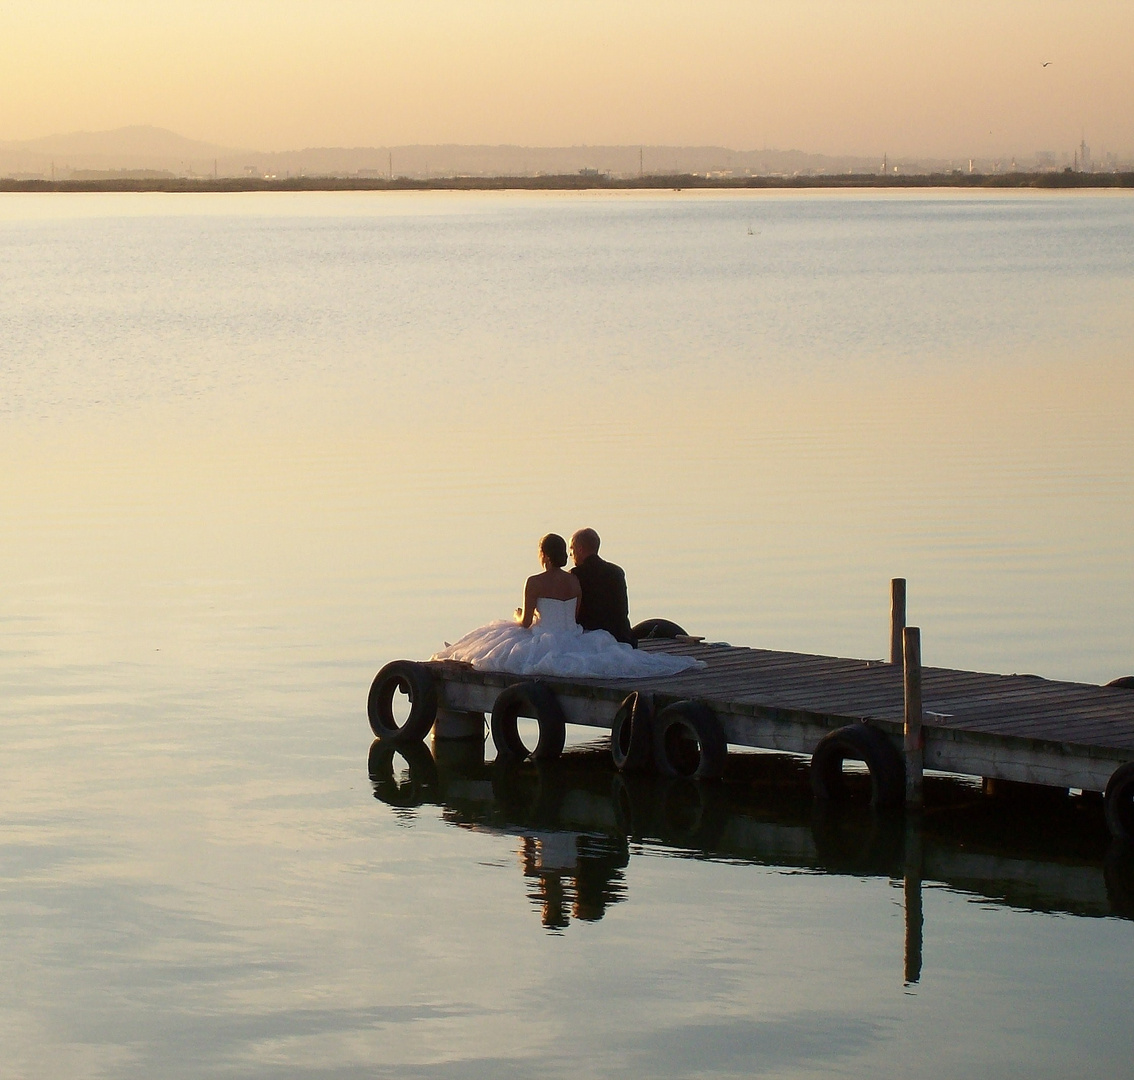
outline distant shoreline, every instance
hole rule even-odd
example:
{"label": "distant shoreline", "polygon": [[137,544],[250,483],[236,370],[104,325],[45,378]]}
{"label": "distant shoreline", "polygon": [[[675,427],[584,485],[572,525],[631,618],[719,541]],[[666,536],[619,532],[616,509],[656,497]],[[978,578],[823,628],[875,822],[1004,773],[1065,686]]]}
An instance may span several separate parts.
{"label": "distant shoreline", "polygon": [[629,178],[574,174],[538,176],[460,176],[423,179],[358,177],[224,178],[115,178],[82,180],[0,179],[0,192],[170,192],[345,191],[483,191],[523,190],[544,191],[717,189],[724,190],[805,189],[904,189],[911,188],[1002,189],[1006,188],[1067,189],[1134,188],[1134,172],[1093,173],[1065,172],[1018,172],[1002,174],[941,173],[888,176],[855,173],[835,175],[789,176],[708,177],[689,174],[651,175]]}

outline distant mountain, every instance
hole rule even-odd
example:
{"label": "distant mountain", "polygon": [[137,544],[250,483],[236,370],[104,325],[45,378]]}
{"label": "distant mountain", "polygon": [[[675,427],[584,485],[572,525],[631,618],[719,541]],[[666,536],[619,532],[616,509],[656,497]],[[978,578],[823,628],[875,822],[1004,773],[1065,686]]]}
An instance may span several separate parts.
{"label": "distant mountain", "polygon": [[[712,146],[594,146],[542,147],[466,145],[417,145],[340,148],[327,147],[267,153],[191,140],[169,130],[150,126],[131,126],[103,132],[78,132],[16,142],[0,142],[0,177],[93,178],[99,175],[242,176],[432,177],[561,175],[591,170],[619,177],[686,174],[771,175],[877,172],[883,163],[877,157],[816,155],[796,150],[769,149],[744,151]],[[968,162],[902,160],[890,157],[889,168],[912,173],[968,168]],[[994,171],[995,162],[977,162],[980,171]]]}
{"label": "distant mountain", "polygon": [[19,142],[0,143],[1,149],[55,155],[61,158],[75,159],[92,157],[109,158],[124,162],[133,159],[147,158],[158,159],[206,159],[222,154],[226,156],[239,155],[240,151],[187,138],[169,130],[151,126],[130,126],[107,131],[60,134]]}
{"label": "distant mountain", "polygon": [[108,131],[61,134],[30,140],[0,142],[0,175],[27,174],[47,176],[54,170],[61,178],[77,171],[106,171],[110,172],[161,171],[179,175],[210,173],[221,158],[228,160],[245,157],[242,151],[186,138],[172,131],[150,126],[131,126]]}

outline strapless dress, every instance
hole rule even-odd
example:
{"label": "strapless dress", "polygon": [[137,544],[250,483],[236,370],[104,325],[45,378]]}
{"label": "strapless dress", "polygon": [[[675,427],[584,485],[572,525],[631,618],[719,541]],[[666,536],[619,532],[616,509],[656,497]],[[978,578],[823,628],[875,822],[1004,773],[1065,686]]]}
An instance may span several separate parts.
{"label": "strapless dress", "polygon": [[576,601],[539,598],[536,603],[536,617],[531,628],[525,628],[511,620],[499,620],[475,629],[433,656],[432,660],[456,660],[471,664],[476,669],[535,676],[629,678],[662,677],[706,665],[691,657],[640,651],[616,639],[605,630],[584,631],[575,620]]}

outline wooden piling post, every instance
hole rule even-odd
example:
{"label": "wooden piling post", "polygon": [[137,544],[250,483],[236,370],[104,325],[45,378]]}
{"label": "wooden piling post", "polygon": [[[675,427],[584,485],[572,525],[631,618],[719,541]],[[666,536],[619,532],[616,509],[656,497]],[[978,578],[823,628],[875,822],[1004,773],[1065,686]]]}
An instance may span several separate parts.
{"label": "wooden piling post", "polygon": [[891,626],[890,649],[890,662],[895,665],[903,662],[903,633],[906,623],[906,578],[896,578],[891,580]]}
{"label": "wooden piling post", "polygon": [[910,808],[921,808],[923,799],[922,681],[920,637],[920,629],[916,627],[905,627],[902,633],[903,648],[904,702],[904,734],[906,805]]}

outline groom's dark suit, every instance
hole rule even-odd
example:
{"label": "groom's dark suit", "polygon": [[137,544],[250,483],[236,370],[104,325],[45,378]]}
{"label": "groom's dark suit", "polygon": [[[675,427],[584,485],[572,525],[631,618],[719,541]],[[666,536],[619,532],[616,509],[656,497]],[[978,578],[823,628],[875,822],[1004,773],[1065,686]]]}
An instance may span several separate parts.
{"label": "groom's dark suit", "polygon": [[625,574],[621,567],[603,560],[597,553],[588,556],[571,570],[579,579],[582,591],[582,604],[578,619],[579,624],[586,630],[605,629],[618,640],[637,647],[637,641],[632,633],[628,615],[628,601]]}

